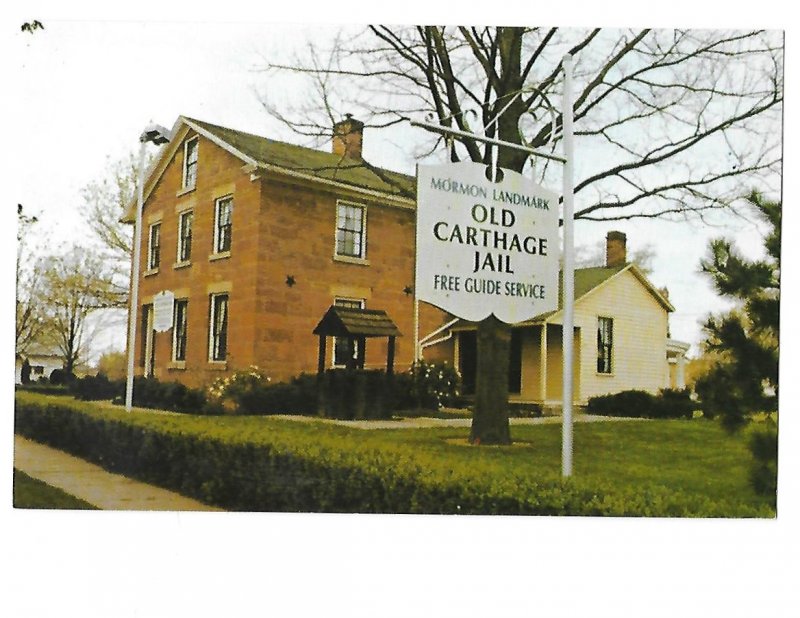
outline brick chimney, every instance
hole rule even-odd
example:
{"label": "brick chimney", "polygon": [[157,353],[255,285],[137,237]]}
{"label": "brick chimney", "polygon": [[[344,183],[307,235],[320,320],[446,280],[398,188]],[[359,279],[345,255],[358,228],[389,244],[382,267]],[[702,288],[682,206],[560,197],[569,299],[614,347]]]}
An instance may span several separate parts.
{"label": "brick chimney", "polygon": [[360,160],[362,156],[363,130],[365,124],[353,118],[351,114],[346,114],[345,119],[334,124],[333,128],[332,147],[332,152],[342,157]]}
{"label": "brick chimney", "polygon": [[611,268],[625,265],[627,260],[626,251],[626,235],[618,231],[611,231],[607,233],[606,252],[606,267]]}

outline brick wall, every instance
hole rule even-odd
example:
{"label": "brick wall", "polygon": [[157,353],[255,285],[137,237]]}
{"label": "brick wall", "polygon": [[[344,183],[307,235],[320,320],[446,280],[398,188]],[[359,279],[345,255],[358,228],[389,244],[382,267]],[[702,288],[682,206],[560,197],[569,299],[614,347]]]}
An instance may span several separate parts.
{"label": "brick wall", "polygon": [[[181,193],[183,148],[179,148],[146,203],[143,218],[142,273],[146,271],[148,221],[161,220],[161,264],[157,273],[146,274],[141,278],[140,305],[145,304],[160,290],[173,290],[178,298],[188,298],[187,350],[185,363],[171,363],[173,330],[155,334],[155,374],[159,379],[180,381],[193,385],[207,384],[227,371],[257,365],[278,381],[300,373],[317,371],[318,338],[311,332],[336,297],[365,299],[367,308],[384,309],[404,335],[397,340],[396,368],[403,371],[413,361],[413,296],[403,291],[414,283],[414,211],[386,205],[373,198],[366,200],[357,193],[293,182],[269,174],[252,181],[241,161],[201,136],[199,144],[197,183],[195,190]],[[341,199],[366,206],[366,260],[359,262],[337,260],[334,256],[337,201]],[[229,292],[228,351],[226,363],[209,363],[209,294],[222,291]],[[218,259],[212,253],[215,199],[232,194],[234,198],[231,255]],[[190,207],[194,214],[191,264],[176,265],[179,213]],[[366,367],[385,367],[387,341],[375,339],[366,342]],[[442,312],[422,304],[420,315],[422,337],[443,323]],[[136,351],[140,357],[142,332],[138,330]],[[328,341],[328,366],[332,365],[332,340]],[[286,285],[287,277],[293,277],[294,285]]]}

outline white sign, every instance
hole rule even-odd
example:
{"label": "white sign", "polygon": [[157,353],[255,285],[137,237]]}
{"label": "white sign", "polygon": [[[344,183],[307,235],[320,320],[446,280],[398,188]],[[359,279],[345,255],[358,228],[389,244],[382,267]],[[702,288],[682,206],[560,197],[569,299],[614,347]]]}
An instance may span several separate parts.
{"label": "white sign", "polygon": [[509,170],[497,170],[502,176],[499,182],[493,182],[486,177],[487,166],[479,163],[466,162],[427,166],[418,166],[416,288],[417,297],[459,317],[471,321],[479,321],[493,314],[504,322],[513,324],[556,309],[558,305],[559,239],[558,234],[558,196],[519,174]]}
{"label": "white sign", "polygon": [[172,328],[173,322],[174,301],[175,297],[173,292],[169,291],[161,291],[153,297],[153,329],[157,332],[164,332]]}

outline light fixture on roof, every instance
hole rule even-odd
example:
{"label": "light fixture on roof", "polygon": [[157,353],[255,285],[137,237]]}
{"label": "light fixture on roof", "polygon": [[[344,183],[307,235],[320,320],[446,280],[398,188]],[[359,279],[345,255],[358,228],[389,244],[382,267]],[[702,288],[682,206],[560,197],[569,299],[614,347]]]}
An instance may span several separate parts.
{"label": "light fixture on roof", "polygon": [[152,143],[156,145],[161,145],[170,142],[170,131],[158,124],[149,124],[140,136],[140,142],[144,144],[148,142]]}

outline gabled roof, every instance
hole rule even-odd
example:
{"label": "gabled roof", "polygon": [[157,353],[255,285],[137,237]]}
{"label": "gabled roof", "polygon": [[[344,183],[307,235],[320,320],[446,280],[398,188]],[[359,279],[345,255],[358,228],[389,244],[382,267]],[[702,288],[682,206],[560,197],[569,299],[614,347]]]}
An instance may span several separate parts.
{"label": "gabled roof", "polygon": [[[575,303],[623,272],[628,271],[635,276],[662,307],[668,312],[674,312],[674,307],[664,296],[649,280],[643,272],[633,263],[629,263],[620,266],[612,267],[594,267],[575,269],[575,276],[574,297]],[[559,279],[558,309],[553,311],[538,315],[528,322],[543,322],[563,311],[563,271],[560,271]]]}
{"label": "gabled roof", "polygon": [[413,197],[416,185],[414,177],[373,166],[361,159],[344,158],[339,155],[310,148],[278,141],[189,118],[184,118],[185,122],[200,133],[201,129],[217,137],[222,143],[230,145],[237,151],[247,156],[259,166],[270,166],[322,179],[335,181],[354,186],[406,197]]}
{"label": "gabled roof", "polygon": [[[662,307],[668,312],[674,312],[674,307],[655,286],[651,283],[640,269],[634,263],[630,263],[615,267],[592,267],[576,269],[574,273],[574,299],[576,303],[594,291],[621,274],[627,271],[633,274]],[[524,322],[524,324],[537,324],[544,323],[561,314],[563,307],[563,271],[560,271],[559,276],[558,309],[540,314]],[[462,319],[456,326],[456,330],[471,323]]]}
{"label": "gabled roof", "polygon": [[327,311],[314,330],[312,334],[342,337],[394,337],[402,335],[397,327],[383,310],[366,309],[337,306],[333,305]]}
{"label": "gabled roof", "polygon": [[[635,276],[644,287],[667,312],[675,311],[675,308],[651,282],[636,264],[631,263],[613,267],[597,266],[586,268],[575,268],[575,303],[615,277],[626,271]],[[563,311],[564,307],[564,271],[558,273],[558,309],[534,317],[530,322],[545,322]]]}
{"label": "gabled roof", "polygon": [[[180,115],[171,131],[172,139],[147,171],[145,185],[145,200],[165,170],[166,166],[180,146],[186,133],[192,130],[206,138],[238,158],[253,171],[260,169],[301,179],[368,193],[402,202],[408,207],[413,207],[416,184],[414,177],[374,166],[361,159],[345,158],[339,155],[275,140],[228,128]],[[130,203],[122,221],[132,223],[135,217],[135,199]]]}

